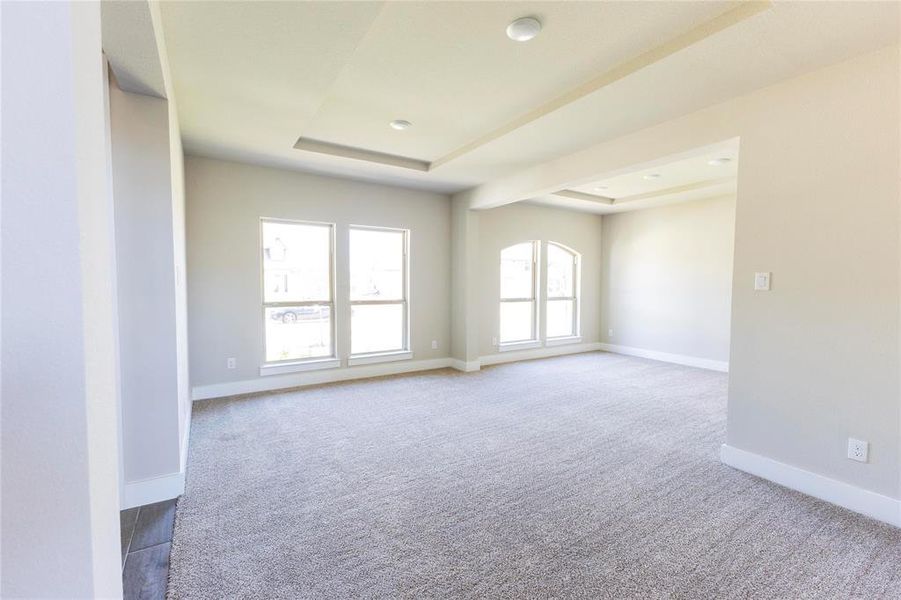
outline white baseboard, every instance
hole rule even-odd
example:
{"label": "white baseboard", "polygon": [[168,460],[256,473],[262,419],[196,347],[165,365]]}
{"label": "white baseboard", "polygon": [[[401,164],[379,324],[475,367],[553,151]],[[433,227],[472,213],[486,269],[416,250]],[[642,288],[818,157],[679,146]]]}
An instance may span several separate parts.
{"label": "white baseboard", "polygon": [[185,484],[185,471],[133,482],[127,482],[124,487],[124,500],[122,509],[126,509],[171,499],[176,498],[184,492]]}
{"label": "white baseboard", "polygon": [[600,343],[600,349],[608,352],[645,358],[706,369],[724,372],[729,372],[729,364],[728,362],[670,353],[605,343]]}
{"label": "white baseboard", "polygon": [[477,360],[468,362],[456,359],[452,359],[451,363],[451,367],[459,371],[466,372],[472,372],[480,370],[481,363]]}
{"label": "white baseboard", "polygon": [[426,360],[389,362],[318,371],[311,371],[269,376],[254,379],[199,386],[192,388],[192,397],[194,401],[241,394],[277,390],[302,386],[388,375],[452,367],[452,358],[439,358]]}
{"label": "white baseboard", "polygon": [[564,355],[596,351],[601,349],[601,344],[596,343],[580,343],[568,345],[562,345],[516,351],[506,351],[502,353],[495,354],[479,357],[479,363],[481,366],[497,364]]}
{"label": "white baseboard", "polygon": [[763,478],[778,484],[901,528],[901,500],[889,497],[808,471],[753,453],[723,444],[721,448],[721,461],[725,464],[740,470]]}

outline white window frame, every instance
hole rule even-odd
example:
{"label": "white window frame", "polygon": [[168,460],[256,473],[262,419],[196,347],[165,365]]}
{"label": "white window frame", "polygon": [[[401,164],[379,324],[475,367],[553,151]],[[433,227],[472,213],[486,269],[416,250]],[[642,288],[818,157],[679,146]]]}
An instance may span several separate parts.
{"label": "white window frame", "polygon": [[403,326],[403,348],[373,352],[350,354],[348,358],[348,366],[412,359],[411,344],[410,285],[410,229],[379,226],[359,225],[350,224],[348,228],[348,247],[347,251],[348,263],[348,276],[350,276],[350,235],[353,230],[363,230],[403,233],[403,249],[402,300],[352,300],[348,287],[348,306],[346,315],[349,333],[350,347],[353,348],[352,311],[354,306],[361,305],[391,305],[402,304]]}
{"label": "white window frame", "polygon": [[[532,267],[531,298],[504,298],[499,291],[498,318],[498,350],[502,351],[526,349],[540,347],[541,343],[539,336],[539,312],[540,292],[539,288],[540,276],[539,270],[540,260],[540,240],[527,240],[508,245],[501,249],[498,262],[500,275],[501,258],[504,250],[527,243],[532,245]],[[531,338],[526,340],[518,340],[505,342],[500,339],[501,308],[504,303],[517,303],[520,302],[532,302]]]}
{"label": "white window frame", "polygon": [[[557,247],[573,257],[572,266],[573,296],[551,296],[546,282],[545,313],[552,301],[573,301],[573,320],[571,334],[562,336],[547,336],[547,323],[545,323],[545,337],[547,345],[556,345],[581,341],[580,326],[580,289],[581,255],[573,249],[558,242],[548,241],[546,245]],[[550,260],[550,251],[546,251],[547,259]]]}
{"label": "white window frame", "polygon": [[[262,350],[260,375],[273,375],[298,371],[333,368],[340,366],[340,360],[338,359],[336,297],[336,270],[335,259],[336,223],[261,217],[259,223],[259,236],[258,245],[260,272],[260,293],[262,336]],[[265,302],[265,270],[263,228],[265,223],[276,223],[325,227],[329,227],[329,292],[330,298],[326,301],[319,300],[307,301]],[[267,343],[266,336],[266,310],[272,308],[296,306],[328,306],[330,312],[331,342],[331,353],[325,357],[297,358],[268,362],[266,354]]]}

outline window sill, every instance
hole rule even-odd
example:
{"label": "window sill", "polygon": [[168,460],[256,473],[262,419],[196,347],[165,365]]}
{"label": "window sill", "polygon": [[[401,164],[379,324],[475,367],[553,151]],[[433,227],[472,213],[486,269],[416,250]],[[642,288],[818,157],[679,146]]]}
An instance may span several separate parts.
{"label": "window sill", "polygon": [[546,346],[556,346],[572,344],[581,343],[583,337],[579,336],[565,336],[567,337],[549,338],[546,341]]}
{"label": "window sill", "polygon": [[396,352],[389,352],[374,354],[352,356],[348,358],[348,366],[362,365],[369,364],[407,360],[412,359],[413,355],[411,351],[400,351]]}
{"label": "window sill", "polygon": [[340,367],[341,363],[339,359],[335,358],[327,358],[325,359],[319,359],[290,363],[262,365],[259,370],[260,376],[275,375],[297,372],[328,369]]}
{"label": "window sill", "polygon": [[541,348],[541,340],[530,340],[528,341],[504,343],[499,344],[498,349],[499,352],[513,351],[526,349]]}

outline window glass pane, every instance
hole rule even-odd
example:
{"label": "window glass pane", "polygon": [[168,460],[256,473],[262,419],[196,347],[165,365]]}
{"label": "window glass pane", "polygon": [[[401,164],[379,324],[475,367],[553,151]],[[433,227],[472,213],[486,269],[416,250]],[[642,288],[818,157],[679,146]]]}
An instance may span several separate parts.
{"label": "window glass pane", "polygon": [[404,330],[404,304],[376,304],[374,305],[353,305],[351,311],[351,354],[358,354],[376,352],[397,351],[405,349]]}
{"label": "window glass pane", "polygon": [[262,228],[264,287],[264,302],[331,301],[330,268],[331,226],[263,221]]}
{"label": "window glass pane", "polygon": [[350,300],[404,300],[403,278],[404,260],[404,244],[405,232],[395,231],[356,229],[351,228],[350,233]]}
{"label": "window glass pane", "polygon": [[265,311],[266,361],[279,361],[331,356],[331,332],[332,334],[330,307],[326,305],[307,305],[291,307],[267,307]]}
{"label": "window glass pane", "polygon": [[533,301],[525,301],[523,302],[500,302],[500,342],[503,343],[530,340],[533,339]]}
{"label": "window glass pane", "polygon": [[506,248],[501,251],[501,286],[500,291],[501,298],[533,298],[533,242],[527,242]]}
{"label": "window glass pane", "polygon": [[571,300],[549,300],[547,303],[547,337],[561,337],[574,335],[573,306],[574,302]]}
{"label": "window glass pane", "polygon": [[574,255],[566,250],[554,244],[547,244],[547,261],[548,265],[547,278],[547,290],[549,298],[558,297],[575,297],[573,276],[574,272]]}

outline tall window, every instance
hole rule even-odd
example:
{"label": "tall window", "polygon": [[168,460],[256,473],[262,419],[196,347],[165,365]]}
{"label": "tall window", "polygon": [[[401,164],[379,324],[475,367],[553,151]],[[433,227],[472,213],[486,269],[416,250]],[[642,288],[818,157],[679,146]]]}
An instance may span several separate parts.
{"label": "tall window", "polygon": [[395,229],[351,227],[349,231],[350,253],[351,355],[405,351],[409,349],[409,325],[407,293],[408,271],[408,231]]}
{"label": "tall window", "polygon": [[263,312],[265,343],[265,359],[266,363],[297,361],[335,356],[334,339],[333,250],[334,225],[264,219],[261,222],[263,284]]}
{"label": "tall window", "polygon": [[547,248],[547,289],[546,334],[547,338],[573,337],[578,335],[578,293],[579,259],[578,254],[561,245],[548,241]]}
{"label": "tall window", "polygon": [[536,302],[537,288],[537,272],[538,242],[532,241],[514,245],[501,250],[500,315],[500,344],[530,341],[537,339],[537,306]]}

